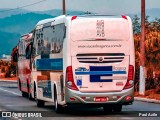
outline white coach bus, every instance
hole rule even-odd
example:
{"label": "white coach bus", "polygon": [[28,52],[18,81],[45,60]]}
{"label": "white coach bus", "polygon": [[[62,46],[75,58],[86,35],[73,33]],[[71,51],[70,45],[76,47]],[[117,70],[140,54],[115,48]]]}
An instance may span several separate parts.
{"label": "white coach bus", "polygon": [[122,109],[122,105],[130,105],[134,100],[134,77],[135,63],[134,42],[133,37],[132,24],[131,19],[127,16],[114,16],[96,15],[74,16],[63,16],[65,15],[57,17],[40,21],[36,26],[34,34],[33,53],[33,57],[32,72],[31,74],[33,91],[32,95],[36,96],[37,102],[37,106],[40,107],[44,106],[45,102],[53,102],[55,106],[55,111],[60,112],[63,108],[65,106],[72,104],[76,105],[80,104],[87,105],[91,105],[99,107],[103,107],[104,111],[109,111],[120,112]]}

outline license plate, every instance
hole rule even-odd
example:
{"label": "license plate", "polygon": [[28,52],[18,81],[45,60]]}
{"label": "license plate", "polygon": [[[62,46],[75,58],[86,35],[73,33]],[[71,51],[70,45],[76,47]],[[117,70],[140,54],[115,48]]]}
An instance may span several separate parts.
{"label": "license plate", "polygon": [[95,97],[94,100],[96,102],[104,102],[108,101],[108,97]]}

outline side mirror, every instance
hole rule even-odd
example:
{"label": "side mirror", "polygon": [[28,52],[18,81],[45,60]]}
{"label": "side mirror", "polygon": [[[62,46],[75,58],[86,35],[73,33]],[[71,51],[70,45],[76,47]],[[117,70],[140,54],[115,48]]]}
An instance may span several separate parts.
{"label": "side mirror", "polygon": [[18,54],[17,53],[13,53],[15,54],[11,57],[13,57],[13,62],[18,62]]}

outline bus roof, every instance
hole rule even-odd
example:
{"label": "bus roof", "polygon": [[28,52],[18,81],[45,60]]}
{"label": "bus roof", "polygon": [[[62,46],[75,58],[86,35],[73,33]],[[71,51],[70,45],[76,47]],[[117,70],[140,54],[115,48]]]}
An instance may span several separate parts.
{"label": "bus roof", "polygon": [[44,24],[50,22],[52,22],[59,19],[63,19],[67,16],[64,15],[59,16],[54,18],[45,19],[38,22],[36,26]]}
{"label": "bus roof", "polygon": [[33,33],[27,33],[25,34],[20,36],[23,37],[29,35],[33,35]]}
{"label": "bus roof", "polygon": [[22,40],[29,40],[33,37],[33,33],[28,33],[23,35],[19,38]]}
{"label": "bus roof", "polygon": [[127,19],[130,17],[123,15],[109,15],[95,14],[86,14],[84,15],[62,15],[54,18],[50,18],[39,21],[36,25],[36,27],[44,24],[47,23],[55,21],[64,20],[64,18],[69,17],[77,16],[78,17],[83,17],[81,18],[85,17],[92,18],[98,17],[99,18],[101,17],[105,18],[103,17],[108,18],[122,18]]}

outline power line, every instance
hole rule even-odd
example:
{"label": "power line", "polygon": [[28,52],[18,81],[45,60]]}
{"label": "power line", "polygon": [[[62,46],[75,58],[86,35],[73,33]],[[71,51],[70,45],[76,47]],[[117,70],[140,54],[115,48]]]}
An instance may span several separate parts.
{"label": "power line", "polygon": [[13,11],[14,10],[23,8],[35,5],[39,4],[39,3],[47,1],[48,0],[43,0],[30,4],[26,5],[15,8],[5,10],[1,10],[0,12],[4,12]]}

